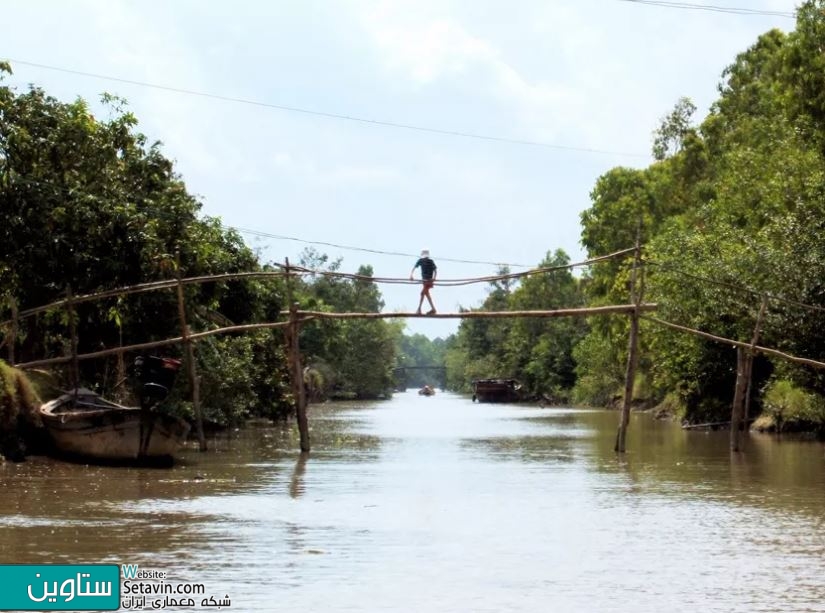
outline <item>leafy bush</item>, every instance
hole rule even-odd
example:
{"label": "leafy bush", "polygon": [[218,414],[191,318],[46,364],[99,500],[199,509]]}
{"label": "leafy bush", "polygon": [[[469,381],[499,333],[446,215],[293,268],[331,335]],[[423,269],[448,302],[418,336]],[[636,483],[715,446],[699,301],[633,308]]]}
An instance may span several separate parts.
{"label": "leafy bush", "polygon": [[825,431],[825,397],[802,390],[789,381],[785,380],[779,380],[771,383],[765,391],[763,403],[763,417],[767,417],[770,421],[761,420],[757,427],[761,429],[774,430],[778,432],[789,431]]}

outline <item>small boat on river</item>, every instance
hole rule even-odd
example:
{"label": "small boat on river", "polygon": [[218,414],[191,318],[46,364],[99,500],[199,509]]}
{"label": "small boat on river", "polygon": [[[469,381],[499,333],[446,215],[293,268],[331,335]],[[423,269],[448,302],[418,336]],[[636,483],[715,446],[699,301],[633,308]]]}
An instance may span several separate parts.
{"label": "small boat on river", "polygon": [[521,398],[521,385],[516,379],[478,379],[472,381],[473,393],[473,401],[488,403],[503,402],[518,402]]}
{"label": "small boat on river", "polygon": [[[79,458],[112,462],[170,462],[184,441],[190,429],[190,424],[183,419],[154,410],[154,406],[166,397],[180,363],[176,360],[160,358],[138,358],[135,363],[138,369],[140,407],[127,407],[108,400],[91,390],[82,388],[66,393],[40,406],[40,415],[57,451],[63,454]],[[158,368],[171,372],[156,372]]]}
{"label": "small boat on river", "polygon": [[418,392],[419,395],[427,396],[431,396],[435,394],[435,389],[428,385],[424,385]]}

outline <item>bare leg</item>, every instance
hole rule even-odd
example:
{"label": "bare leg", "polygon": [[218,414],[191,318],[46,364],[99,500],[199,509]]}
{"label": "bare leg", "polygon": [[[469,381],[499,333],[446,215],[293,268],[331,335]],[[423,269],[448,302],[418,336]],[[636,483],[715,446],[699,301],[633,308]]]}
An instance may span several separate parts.
{"label": "bare leg", "polygon": [[422,291],[422,304],[423,302],[423,297],[427,297],[426,298],[430,305],[431,309],[430,314],[434,314],[436,310],[432,299],[429,292],[429,288],[427,288]]}

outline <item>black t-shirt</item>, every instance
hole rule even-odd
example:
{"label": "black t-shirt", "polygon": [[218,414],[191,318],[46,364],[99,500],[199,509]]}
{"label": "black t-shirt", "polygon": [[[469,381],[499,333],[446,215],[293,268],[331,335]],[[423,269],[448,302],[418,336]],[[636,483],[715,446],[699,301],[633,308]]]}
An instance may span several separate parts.
{"label": "black t-shirt", "polygon": [[437,267],[434,261],[428,257],[423,257],[418,260],[415,265],[415,268],[421,267],[421,271],[422,279],[429,280],[433,278],[433,274]]}

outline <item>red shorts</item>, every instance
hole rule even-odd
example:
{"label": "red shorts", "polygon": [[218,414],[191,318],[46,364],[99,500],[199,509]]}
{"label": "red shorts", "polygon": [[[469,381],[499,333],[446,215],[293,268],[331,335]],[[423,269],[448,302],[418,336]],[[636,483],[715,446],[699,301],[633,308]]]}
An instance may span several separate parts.
{"label": "red shorts", "polygon": [[423,286],[423,290],[428,290],[434,287],[434,280],[430,279],[431,280],[423,280],[422,282]]}

